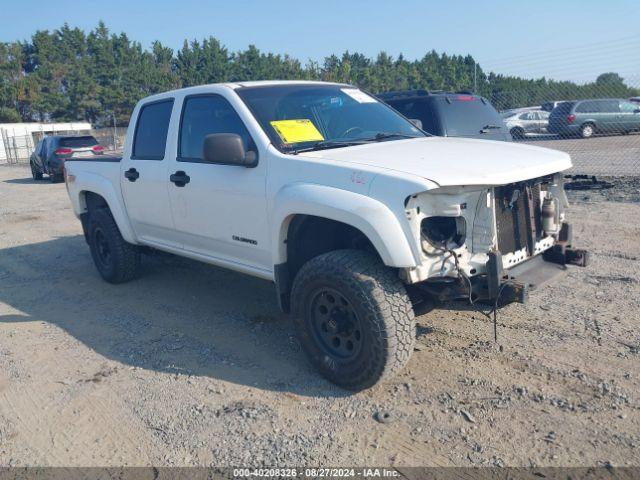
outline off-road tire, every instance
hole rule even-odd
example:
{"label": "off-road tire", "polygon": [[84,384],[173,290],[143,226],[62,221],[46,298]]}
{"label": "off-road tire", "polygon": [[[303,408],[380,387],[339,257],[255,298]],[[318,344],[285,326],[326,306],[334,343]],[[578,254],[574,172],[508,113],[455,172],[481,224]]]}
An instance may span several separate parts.
{"label": "off-road tire", "polygon": [[[295,278],[291,295],[294,324],[300,342],[311,362],[327,379],[346,389],[357,391],[368,388],[394,375],[406,365],[413,350],[415,339],[415,320],[412,306],[404,286],[393,270],[387,267],[373,254],[356,250],[337,250],[316,257],[304,264]],[[322,344],[314,333],[313,316],[309,314],[313,299],[325,288],[336,292],[350,303],[357,318],[362,340],[357,355],[349,360],[336,360]]]}
{"label": "off-road tire", "polygon": [[[101,208],[90,211],[88,225],[88,242],[94,263],[100,274],[105,281],[115,284],[126,282],[133,279],[138,275],[141,259],[140,251],[137,246],[127,243],[123,238],[109,210],[105,208]],[[108,249],[110,255],[105,255],[104,248]]]}
{"label": "off-road tire", "polygon": [[584,139],[593,137],[595,133],[595,126],[591,123],[586,123],[580,127],[580,137]]}
{"label": "off-road tire", "polygon": [[43,176],[43,174],[36,166],[33,162],[30,162],[31,171],[33,180],[42,180]]}

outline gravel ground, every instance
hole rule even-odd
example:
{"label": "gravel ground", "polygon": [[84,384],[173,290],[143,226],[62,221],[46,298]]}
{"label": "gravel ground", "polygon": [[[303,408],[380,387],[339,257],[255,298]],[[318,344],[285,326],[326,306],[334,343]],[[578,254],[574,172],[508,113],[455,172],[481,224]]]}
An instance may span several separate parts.
{"label": "gravel ground", "polygon": [[572,192],[571,216],[578,244],[592,251],[592,264],[588,269],[571,268],[563,279],[532,294],[529,304],[508,306],[499,313],[499,344],[493,344],[491,322],[486,316],[461,304],[436,305],[418,318],[416,350],[407,368],[389,383],[353,396],[320,379],[308,364],[292,334],[291,321],[278,311],[272,284],[163,253],[145,258],[142,278],[118,287],[100,281],[62,185],[31,181],[25,167],[0,167],[0,466],[239,465],[553,466],[640,465],[640,333],[640,237],[638,183],[629,183],[621,194]]}

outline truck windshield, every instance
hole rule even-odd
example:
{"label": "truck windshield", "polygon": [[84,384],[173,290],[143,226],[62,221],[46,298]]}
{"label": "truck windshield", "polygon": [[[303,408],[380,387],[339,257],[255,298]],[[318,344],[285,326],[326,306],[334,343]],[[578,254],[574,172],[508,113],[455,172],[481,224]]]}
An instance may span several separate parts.
{"label": "truck windshield", "polygon": [[386,141],[427,136],[406,119],[384,104],[362,91],[354,87],[337,85],[313,85],[291,84],[283,85],[238,88],[236,92],[249,108],[263,129],[277,148],[284,152],[295,152],[340,147],[371,142]]}

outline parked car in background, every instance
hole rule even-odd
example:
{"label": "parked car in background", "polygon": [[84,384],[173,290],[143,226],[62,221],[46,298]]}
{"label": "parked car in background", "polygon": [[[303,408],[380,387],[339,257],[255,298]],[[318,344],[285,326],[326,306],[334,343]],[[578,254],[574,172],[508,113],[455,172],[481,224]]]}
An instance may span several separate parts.
{"label": "parked car in background", "polygon": [[532,111],[517,112],[513,113],[508,116],[503,116],[504,121],[513,139],[521,139],[528,135],[535,134],[547,134],[549,117],[549,112],[542,110],[530,110]]}
{"label": "parked car in background", "polygon": [[54,136],[46,137],[39,141],[34,151],[30,157],[30,164],[33,180],[39,180],[43,178],[43,174],[47,174],[49,178],[52,182],[62,181],[63,175],[64,161],[70,158],[75,158],[90,157],[103,154],[105,149],[93,136],[88,135],[86,136]]}
{"label": "parked car in background", "polygon": [[629,98],[629,101],[633,103],[640,104],[640,96],[636,97],[633,97]]}
{"label": "parked car in background", "polygon": [[624,99],[592,99],[567,102],[563,102],[550,113],[548,132],[564,136],[579,136],[583,138],[589,138],[596,134],[627,133],[640,129],[640,106]]}
{"label": "parked car in background", "polygon": [[545,102],[541,105],[541,109],[550,113],[551,112],[560,104],[566,102],[563,100],[559,101],[553,101]]}
{"label": "parked car in background", "polygon": [[541,106],[533,106],[529,107],[522,107],[510,109],[502,111],[499,112],[502,117],[505,118],[510,117],[518,113],[521,113],[531,111],[537,111],[541,110]]}
{"label": "parked car in background", "polygon": [[419,120],[424,131],[438,136],[453,137],[467,137],[481,139],[510,141],[511,137],[501,117],[489,101],[480,96],[467,93],[433,92],[422,90],[413,90],[382,93],[376,96],[409,119]]}

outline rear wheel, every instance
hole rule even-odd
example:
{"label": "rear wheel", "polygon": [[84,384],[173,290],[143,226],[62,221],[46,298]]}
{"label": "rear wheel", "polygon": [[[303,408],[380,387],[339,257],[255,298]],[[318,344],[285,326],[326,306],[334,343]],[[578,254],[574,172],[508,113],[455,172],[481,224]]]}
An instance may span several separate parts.
{"label": "rear wheel", "polygon": [[140,264],[140,252],[138,247],[128,243],[123,239],[111,214],[107,209],[102,208],[91,211],[89,216],[88,235],[89,245],[94,262],[102,278],[109,283],[121,283],[131,280],[137,276]]}
{"label": "rear wheel", "polygon": [[587,124],[582,125],[580,130],[580,134],[582,138],[588,138],[592,137],[595,133],[595,127],[594,125],[590,123],[585,123]]}
{"label": "rear wheel", "polygon": [[30,166],[33,180],[42,180],[43,176],[43,175],[39,168],[32,162],[30,162]]}
{"label": "rear wheel", "polygon": [[403,284],[391,269],[385,266],[376,256],[364,251],[350,250],[338,250],[321,255],[307,262],[296,276],[292,291],[292,308],[296,330],[300,341],[312,364],[329,380],[346,389],[357,390],[368,388],[398,372],[407,362],[413,349],[415,333],[415,323],[413,310]]}

